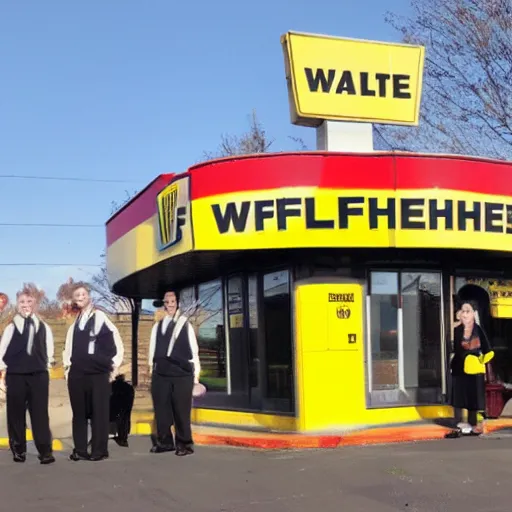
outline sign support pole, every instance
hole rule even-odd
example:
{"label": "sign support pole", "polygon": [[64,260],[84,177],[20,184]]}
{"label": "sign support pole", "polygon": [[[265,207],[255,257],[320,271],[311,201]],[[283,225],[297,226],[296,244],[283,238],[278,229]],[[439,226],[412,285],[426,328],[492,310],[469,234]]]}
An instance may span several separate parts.
{"label": "sign support pole", "polygon": [[317,145],[317,150],[324,151],[365,153],[374,151],[373,144],[373,125],[368,123],[331,121],[325,121],[316,128]]}

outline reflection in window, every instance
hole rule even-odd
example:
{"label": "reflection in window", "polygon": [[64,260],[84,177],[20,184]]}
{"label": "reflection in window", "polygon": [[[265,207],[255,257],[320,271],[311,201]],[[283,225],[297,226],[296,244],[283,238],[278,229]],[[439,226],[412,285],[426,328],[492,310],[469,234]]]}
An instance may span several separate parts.
{"label": "reflection in window", "polygon": [[398,272],[372,272],[371,278],[370,318],[371,328],[372,390],[378,390],[397,389],[399,384],[398,365]]}
{"label": "reflection in window", "polygon": [[227,388],[225,339],[223,305],[222,280],[217,280],[198,285],[198,296],[197,307],[191,321],[196,329],[202,370],[201,377],[202,382],[207,386],[209,391],[220,391],[225,392]]}
{"label": "reflection in window", "polygon": [[260,362],[258,328],[258,280],[257,275],[250,275],[248,278],[248,303],[249,325],[249,359],[250,363],[249,374],[249,379],[251,391],[251,399],[255,402],[261,401],[261,395],[259,382]]}
{"label": "reflection in window", "polygon": [[281,271],[263,275],[263,317],[265,321],[266,390],[264,398],[265,408],[286,412],[293,410],[293,376],[292,353],[291,314],[289,271]]}
{"label": "reflection in window", "polygon": [[195,297],[195,291],[194,287],[188,287],[180,290],[180,302],[179,306],[181,313],[187,316],[193,315],[195,311],[196,302]]}
{"label": "reflection in window", "polygon": [[373,405],[389,403],[414,404],[439,403],[441,399],[443,373],[442,369],[441,314],[441,274],[432,272],[423,273],[413,272],[372,272],[371,277],[370,318],[371,331],[370,336],[372,367],[371,365],[371,401]]}
{"label": "reflection in window", "polygon": [[227,304],[229,324],[229,353],[230,375],[230,393],[236,397],[240,406],[247,406],[249,390],[248,379],[248,352],[246,340],[246,335],[244,327],[244,321],[243,280],[241,276],[231,276],[227,282]]}
{"label": "reflection in window", "polygon": [[403,332],[404,388],[414,402],[421,403],[438,401],[442,382],[441,335],[441,275],[437,273],[412,273],[403,272],[401,280],[401,288],[403,315]]}

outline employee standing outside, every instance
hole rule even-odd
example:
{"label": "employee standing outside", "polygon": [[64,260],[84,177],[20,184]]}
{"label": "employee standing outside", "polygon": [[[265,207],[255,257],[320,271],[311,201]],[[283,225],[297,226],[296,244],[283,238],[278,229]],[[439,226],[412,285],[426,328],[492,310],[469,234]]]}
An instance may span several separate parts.
{"label": "employee standing outside", "polygon": [[[111,388],[110,383],[117,373],[122,363],[124,354],[124,346],[118,330],[103,312],[95,308],[92,302],[88,285],[78,282],[73,291],[73,301],[80,313],[68,330],[63,355],[63,363],[65,369],[71,406],[73,415],[72,426],[74,449],[70,456],[73,461],[87,460],[98,461],[108,458],[108,444],[110,421],[110,402]],[[88,421],[90,417],[92,429],[91,454],[88,453]]]}
{"label": "employee standing outside", "polygon": [[[470,355],[486,354],[492,351],[487,337],[477,321],[478,312],[476,302],[466,301],[461,304],[460,315],[460,324],[454,329],[454,355],[451,362],[452,388],[451,404],[454,409],[457,428],[461,433],[468,433],[472,435],[478,435],[482,432],[478,425],[478,412],[485,411],[485,374],[465,374],[465,359]],[[462,422],[462,412],[465,408],[468,412],[468,425]]]}
{"label": "employee standing outside", "polygon": [[[154,325],[151,333],[148,360],[152,376],[151,391],[155,415],[157,434],[156,444],[152,447],[151,452],[158,453],[174,451],[179,456],[185,456],[194,453],[191,426],[191,419],[192,397],[194,384],[199,383],[200,367],[199,350],[195,332],[187,317],[181,314],[179,307],[179,298],[175,291],[167,291],[163,299],[165,314],[164,318]],[[175,441],[170,429],[173,424],[175,428]]]}
{"label": "employee standing outside", "polygon": [[12,321],[5,329],[0,342],[0,380],[5,378],[8,433],[14,462],[23,463],[26,459],[26,412],[29,411],[33,436],[40,462],[46,465],[55,462],[52,450],[52,438],[49,419],[49,371],[54,361],[54,342],[51,328],[37,314],[37,301],[29,290],[25,289],[17,293],[16,313]]}

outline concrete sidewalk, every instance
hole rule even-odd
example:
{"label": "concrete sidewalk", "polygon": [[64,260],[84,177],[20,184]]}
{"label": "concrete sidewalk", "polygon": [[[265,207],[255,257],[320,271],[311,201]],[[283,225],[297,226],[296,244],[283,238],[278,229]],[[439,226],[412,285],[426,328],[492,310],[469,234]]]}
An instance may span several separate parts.
{"label": "concrete sidewalk", "polygon": [[[296,449],[340,448],[350,446],[426,441],[442,439],[450,429],[430,422],[374,428],[367,428],[344,433],[336,432],[331,433],[301,434],[274,432],[257,432],[224,427],[193,425],[194,441],[199,445],[230,446],[273,450]],[[66,449],[70,445],[72,416],[66,381],[62,379],[52,379],[50,385],[50,422],[54,441],[54,450]],[[148,436],[153,432],[153,415],[149,408],[150,402],[148,393],[138,392],[133,414],[131,435]],[[5,401],[0,399],[0,448],[8,448],[8,440],[6,424]],[[485,421],[485,433],[488,434],[512,428],[512,419]],[[28,431],[28,440],[32,439],[31,431]],[[28,418],[28,428],[30,429],[30,423]]]}

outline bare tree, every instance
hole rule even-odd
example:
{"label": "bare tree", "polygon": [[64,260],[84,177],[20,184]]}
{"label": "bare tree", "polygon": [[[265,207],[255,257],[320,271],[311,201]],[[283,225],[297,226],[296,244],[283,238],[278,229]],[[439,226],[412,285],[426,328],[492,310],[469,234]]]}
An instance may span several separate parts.
{"label": "bare tree", "polygon": [[[215,152],[204,152],[202,157],[206,160],[210,160],[216,158],[251,154],[268,153],[274,144],[275,140],[269,137],[261,122],[259,120],[254,109],[249,119],[249,127],[247,131],[240,135],[229,135],[225,134],[221,135],[221,141],[219,146]],[[303,140],[297,137],[288,137],[298,146],[299,150],[308,150]]]}
{"label": "bare tree", "polygon": [[93,275],[89,283],[91,290],[94,295],[95,303],[111,313],[131,313],[134,307],[134,303],[133,299],[120,296],[111,291],[106,266],[106,254],[102,252],[101,256],[102,260],[102,264],[100,269],[97,273]]}
{"label": "bare tree", "polygon": [[204,159],[208,160],[216,158],[246,154],[264,153],[268,152],[274,141],[268,137],[264,128],[258,119],[255,111],[253,111],[250,120],[250,125],[248,131],[239,136],[223,134],[219,146],[215,152],[203,152]]}
{"label": "bare tree", "polygon": [[404,42],[425,45],[426,49],[423,98],[420,125],[418,129],[410,128],[380,127],[376,129],[384,144],[396,149],[424,150],[438,152],[448,152],[487,156],[502,159],[512,159],[512,0],[411,0],[413,15],[409,20],[389,13],[386,20],[402,34]]}
{"label": "bare tree", "polygon": [[[97,273],[92,276],[89,285],[94,296],[95,303],[110,313],[131,313],[134,307],[134,303],[133,299],[120,296],[112,292],[108,278],[106,263],[106,251],[100,255],[102,263],[100,269]],[[121,201],[112,201],[111,206],[111,213],[112,215],[118,211],[132,199],[138,193],[135,191],[130,191],[125,190],[125,198]]]}

